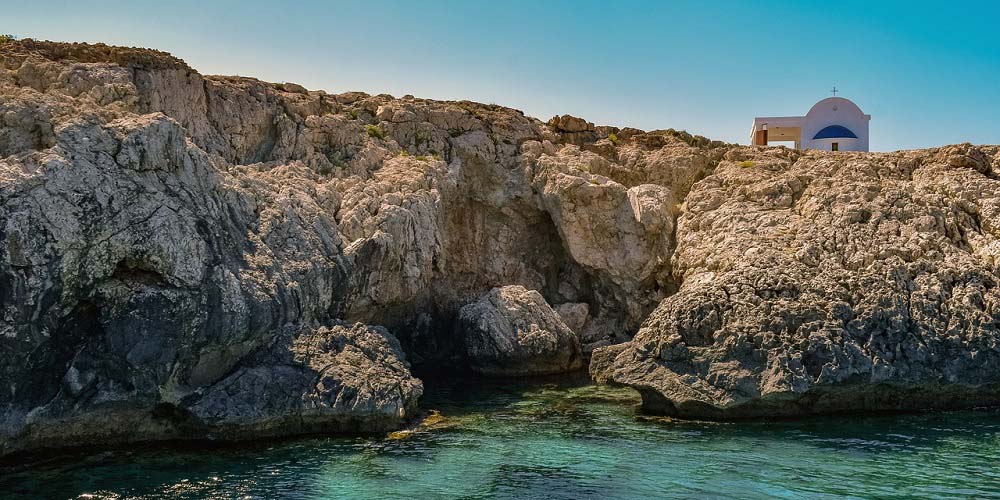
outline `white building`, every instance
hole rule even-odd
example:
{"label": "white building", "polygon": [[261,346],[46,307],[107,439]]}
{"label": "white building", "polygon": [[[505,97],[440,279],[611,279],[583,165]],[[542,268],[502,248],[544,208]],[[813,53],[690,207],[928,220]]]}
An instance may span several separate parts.
{"label": "white building", "polygon": [[768,145],[769,141],[793,141],[796,149],[811,149],[831,151],[869,151],[869,124],[871,116],[863,113],[857,105],[848,99],[837,97],[830,97],[817,102],[804,116],[792,117],[759,117],[754,119],[753,128],[751,132],[751,145]]}

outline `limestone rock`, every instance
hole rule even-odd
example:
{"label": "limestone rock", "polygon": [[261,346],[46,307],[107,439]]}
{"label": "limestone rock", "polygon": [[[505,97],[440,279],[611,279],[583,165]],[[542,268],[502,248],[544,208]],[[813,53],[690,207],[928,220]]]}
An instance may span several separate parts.
{"label": "limestone rock", "polygon": [[[411,362],[427,365],[466,363],[465,346],[452,327],[460,307],[498,286],[517,284],[539,292],[548,303],[585,302],[593,305],[586,328],[594,338],[625,340],[655,305],[666,260],[655,265],[657,278],[634,280],[592,254],[583,263],[570,253],[637,238],[611,232],[590,236],[553,220],[552,213],[577,210],[554,201],[545,209],[539,189],[556,173],[593,167],[621,183],[608,192],[632,233],[650,226],[636,220],[626,192],[669,166],[671,192],[680,197],[692,172],[710,168],[712,154],[667,138],[676,152],[651,152],[636,142],[628,146],[627,165],[582,152],[540,121],[500,106],[351,93],[337,95],[240,77],[204,76],[168,54],[141,49],[22,40],[0,46],[0,375],[0,453],[50,442],[76,443],[130,441],[204,435],[206,425],[184,405],[248,363],[287,329],[301,333],[338,322],[382,325],[396,336]],[[112,429],[104,424],[109,418],[131,423]],[[656,167],[647,170],[647,155],[657,156]],[[386,421],[370,406],[372,421]],[[259,432],[283,433],[276,424]],[[281,392],[283,384],[261,385]]]}
{"label": "limestone rock", "polygon": [[558,134],[559,142],[562,142],[579,146],[588,146],[593,149],[601,149],[595,143],[602,137],[595,125],[580,118],[567,115],[562,115],[551,118],[547,124],[554,129]]}
{"label": "limestone rock", "polygon": [[579,339],[537,291],[527,289],[521,286],[506,286],[492,290],[479,300],[462,308],[459,317],[469,361],[473,370],[488,375],[520,376],[525,375],[540,375],[567,372],[582,367]]}
{"label": "limestone rock", "polygon": [[294,332],[284,332],[269,344],[250,356],[234,371],[185,403],[185,407],[208,427],[213,434],[238,437],[324,431],[387,431],[397,428],[416,412],[418,399],[422,392],[422,383],[410,375],[409,366],[397,340],[383,328],[356,324],[351,327],[338,325]]}
{"label": "limestone rock", "polygon": [[580,118],[568,115],[563,115],[559,116],[556,116],[549,120],[548,124],[553,127],[562,132],[575,132],[594,131],[595,129],[594,124]]}
{"label": "limestone rock", "polygon": [[991,229],[992,209],[1000,195],[1000,181],[983,174],[998,148],[953,148],[884,154],[837,154],[772,150],[758,153],[730,152],[712,175],[697,184],[688,196],[678,224],[673,273],[683,282],[678,292],[662,301],[630,343],[595,350],[590,368],[596,379],[637,387],[648,411],[678,416],[718,418],[786,416],[843,411],[966,407],[1000,402],[1000,342],[996,255],[999,233]]}
{"label": "limestone rock", "polygon": [[308,90],[302,85],[291,82],[285,82],[280,85],[280,89],[286,92],[301,94],[307,94]]}
{"label": "limestone rock", "polygon": [[577,333],[582,332],[589,316],[589,306],[585,303],[564,303],[555,307],[555,310],[564,323],[572,330]]}
{"label": "limestone rock", "polygon": [[[459,312],[497,287],[520,286],[522,291],[481,310],[505,321],[505,332],[538,332],[539,345],[515,349],[490,370],[514,374],[573,369],[582,352],[596,349],[590,366],[596,378],[638,387],[652,412],[722,417],[988,404],[997,398],[997,267],[1000,263],[1000,157],[995,146],[962,145],[897,153],[825,153],[732,146],[681,131],[597,127],[579,118],[559,117],[547,124],[503,106],[349,92],[337,95],[243,77],[203,76],[172,55],[145,49],[19,40],[0,44],[0,381],[0,454],[39,446],[284,433],[390,427],[409,414],[420,389],[402,361],[433,368],[470,363]],[[587,304],[587,315],[563,306],[564,321],[546,304]],[[329,382],[306,380],[321,366],[335,367]],[[357,385],[367,371],[380,374],[372,388]],[[304,345],[317,346],[315,354],[296,358]]]}

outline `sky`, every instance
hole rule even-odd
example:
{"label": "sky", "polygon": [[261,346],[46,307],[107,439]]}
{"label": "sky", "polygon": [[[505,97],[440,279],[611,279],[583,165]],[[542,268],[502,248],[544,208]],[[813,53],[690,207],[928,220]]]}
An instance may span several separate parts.
{"label": "sky", "polygon": [[349,1],[110,1],[0,0],[0,32],[38,39],[97,42],[154,48],[171,52],[202,73],[250,76],[273,82],[293,82],[334,93],[357,90],[438,99],[465,99],[514,107],[543,120],[557,114],[573,114],[598,124],[653,129],[676,128],[730,142],[747,143],[754,116],[802,115],[834,86],[871,116],[871,150],[881,151],[928,147],[961,142],[1000,144],[1000,2],[838,1],[579,1],[379,0]]}

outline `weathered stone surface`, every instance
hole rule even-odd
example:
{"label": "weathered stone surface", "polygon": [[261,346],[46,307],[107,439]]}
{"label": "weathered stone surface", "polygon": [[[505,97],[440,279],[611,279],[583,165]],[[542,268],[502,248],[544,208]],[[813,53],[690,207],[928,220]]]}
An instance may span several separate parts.
{"label": "weathered stone surface", "polygon": [[[545,123],[503,106],[354,93],[333,94],[248,78],[204,76],[168,54],[144,49],[21,40],[0,45],[0,381],[0,453],[37,446],[199,436],[214,431],[234,435],[381,428],[409,415],[419,391],[401,359],[436,370],[469,362],[458,311],[498,286],[518,285],[537,292],[545,304],[587,303],[586,320],[567,315],[586,352],[597,348],[590,367],[596,377],[639,387],[651,411],[719,417],[982,404],[996,401],[997,314],[995,286],[1000,253],[997,148],[966,145],[889,154],[810,153],[731,146],[682,132],[597,127],[570,116]],[[311,360],[335,359],[346,394],[357,394],[357,413],[335,401],[335,388],[305,381],[312,361],[295,360],[296,340],[328,349]],[[235,384],[229,377],[239,372],[272,374],[281,383],[261,384],[253,399],[232,399],[232,413],[204,408]],[[357,348],[374,355],[348,360],[335,337],[355,346],[371,345],[378,327],[329,326],[359,323],[382,326],[399,340],[400,349]],[[354,367],[366,367],[400,383],[400,391],[362,388]],[[292,386],[335,402],[309,406],[286,399]],[[308,413],[310,424],[296,428],[288,419]]]}
{"label": "weathered stone surface", "polygon": [[582,368],[581,350],[578,337],[562,320],[537,291],[527,289],[521,286],[506,286],[493,289],[479,300],[462,307],[459,318],[469,362],[473,370],[481,374],[509,376],[541,375],[567,372]]}
{"label": "weathered stone surface", "polygon": [[[26,415],[23,430],[5,443],[5,451],[99,443],[106,444],[143,440],[176,439],[242,439],[319,432],[384,432],[398,428],[417,412],[417,401],[422,392],[422,382],[412,377],[397,340],[382,328],[357,324],[352,327],[339,326],[283,331],[267,344],[243,357],[231,373],[203,390],[196,391],[174,403],[161,402],[149,408],[125,399],[98,403],[89,398],[82,401],[90,407],[71,418],[50,421],[66,411],[55,401]],[[79,362],[68,369],[62,383],[65,391],[80,394],[91,391],[101,375]],[[204,356],[201,361],[224,364],[226,353]]]}
{"label": "weathered stone surface", "polygon": [[[621,159],[598,157],[536,119],[499,106],[351,93],[336,95],[247,78],[202,76],[178,59],[154,50],[22,40],[0,46],[0,341],[0,450],[47,444],[105,442],[202,435],[210,418],[189,408],[199,395],[218,393],[224,381],[288,331],[307,332],[338,322],[384,325],[399,340],[410,361],[434,368],[464,363],[467,355],[455,328],[460,307],[498,286],[517,284],[539,292],[548,303],[587,302],[586,338],[625,341],[671,285],[667,272],[669,245],[656,228],[664,208],[682,197],[696,177],[706,175],[723,151],[700,148],[674,134],[653,139],[636,130],[617,149]],[[604,197],[612,215],[570,205],[589,190],[563,188],[563,177],[589,178],[606,177]],[[293,416],[303,408],[270,405],[287,395],[285,384],[262,384],[258,397],[267,422],[281,422],[279,407]],[[629,244],[658,263],[606,261],[594,253],[601,248],[626,249]],[[278,434],[295,428],[236,419],[221,425]],[[367,406],[372,422],[386,422],[377,407],[413,408],[404,390],[394,402]],[[348,429],[336,405],[313,415],[333,428]],[[588,232],[580,217],[606,218],[597,231]],[[628,189],[654,183],[667,190],[642,188],[637,198]],[[108,418],[132,423],[106,429]],[[629,269],[642,269],[644,279],[627,276]],[[587,135],[611,133],[588,125]],[[609,225],[626,223],[621,234]],[[284,365],[254,370],[287,370]],[[357,430],[371,427],[357,419]]]}
{"label": "weathered stone surface", "polygon": [[678,292],[662,301],[630,343],[595,350],[590,368],[596,378],[637,387],[648,411],[682,416],[724,418],[806,414],[842,411],[962,407],[1000,403],[1000,296],[997,291],[997,251],[1000,235],[995,228],[1000,185],[991,169],[997,168],[997,147],[958,146],[926,151],[883,154],[835,154],[744,150],[730,152],[713,175],[698,183],[688,196],[678,224],[673,273],[682,284]]}
{"label": "weathered stone surface", "polygon": [[556,116],[549,120],[548,124],[559,131],[572,133],[576,132],[593,131],[595,130],[594,124],[587,121],[581,118],[568,115],[559,115],[561,116]]}
{"label": "weathered stone surface", "polygon": [[194,396],[183,405],[207,426],[213,434],[238,437],[325,431],[385,431],[397,428],[417,411],[417,400],[422,392],[422,383],[410,375],[409,366],[396,339],[383,328],[356,324],[352,327],[336,326],[281,333],[268,345],[246,358],[240,367],[202,393]]}
{"label": "weathered stone surface", "polygon": [[589,306],[585,303],[565,303],[557,306],[554,309],[566,325],[572,330],[577,333],[582,332],[589,316]]}

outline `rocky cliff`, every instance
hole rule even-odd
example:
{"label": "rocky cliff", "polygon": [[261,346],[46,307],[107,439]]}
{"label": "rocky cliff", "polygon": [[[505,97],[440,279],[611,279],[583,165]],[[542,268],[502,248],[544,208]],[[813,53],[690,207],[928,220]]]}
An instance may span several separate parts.
{"label": "rocky cliff", "polygon": [[1000,404],[1000,293],[997,288],[1000,243],[1000,161],[997,147],[961,146],[883,154],[805,153],[783,150],[735,149],[687,195],[679,222],[670,271],[680,284],[679,291],[659,303],[632,341],[597,351],[590,368],[595,378],[630,385],[640,390],[647,411],[679,416],[725,418],[798,415],[847,411],[968,407]]}
{"label": "rocky cliff", "polygon": [[381,431],[413,417],[423,387],[410,370],[480,370],[513,375],[572,369],[593,352],[590,369],[596,379],[635,386],[651,412],[719,418],[831,411],[990,404],[999,400],[997,264],[1000,253],[1000,155],[995,147],[962,146],[887,154],[823,153],[731,146],[682,132],[603,128],[567,115],[543,122],[499,106],[353,93],[334,95],[246,78],[204,76],[169,55],[151,50],[25,40],[0,44],[0,377],[0,454],[45,446],[176,438],[237,438],[305,432]]}

